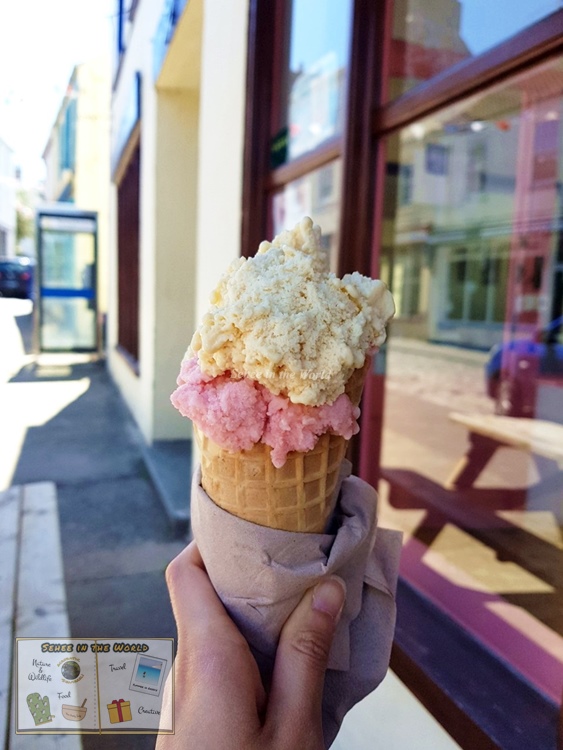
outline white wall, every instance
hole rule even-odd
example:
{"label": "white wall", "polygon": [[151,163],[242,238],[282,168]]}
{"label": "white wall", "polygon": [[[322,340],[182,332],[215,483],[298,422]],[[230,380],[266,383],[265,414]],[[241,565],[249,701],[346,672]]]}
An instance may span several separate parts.
{"label": "white wall", "polygon": [[207,307],[210,293],[217,283],[220,274],[232,260],[240,254],[244,128],[244,117],[246,97],[246,77],[248,0],[206,0],[204,13],[201,79],[199,180],[198,195],[196,320],[200,320]]}

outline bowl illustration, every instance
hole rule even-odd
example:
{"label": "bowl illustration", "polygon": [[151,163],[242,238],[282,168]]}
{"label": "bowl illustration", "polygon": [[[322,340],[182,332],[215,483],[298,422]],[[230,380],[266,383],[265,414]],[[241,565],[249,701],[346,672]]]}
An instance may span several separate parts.
{"label": "bowl illustration", "polygon": [[65,719],[73,721],[81,721],[85,717],[87,710],[85,706],[87,698],[86,700],[85,698],[81,706],[73,706],[66,704],[62,704],[62,714]]}

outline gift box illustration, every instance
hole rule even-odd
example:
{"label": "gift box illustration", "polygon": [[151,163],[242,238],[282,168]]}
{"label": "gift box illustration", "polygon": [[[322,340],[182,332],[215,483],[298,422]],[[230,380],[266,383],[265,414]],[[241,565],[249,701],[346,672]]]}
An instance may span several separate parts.
{"label": "gift box illustration", "polygon": [[109,704],[107,706],[110,722],[113,724],[132,720],[130,702],[123,699],[114,700]]}
{"label": "gift box illustration", "polygon": [[32,693],[27,696],[26,701],[33,718],[36,726],[51,722],[54,718],[50,711],[50,702],[48,696],[41,697],[39,693]]}

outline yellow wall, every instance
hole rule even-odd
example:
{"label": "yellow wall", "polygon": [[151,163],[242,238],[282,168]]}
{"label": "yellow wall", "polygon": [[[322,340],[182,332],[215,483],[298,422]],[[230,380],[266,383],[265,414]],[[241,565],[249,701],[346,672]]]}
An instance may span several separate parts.
{"label": "yellow wall", "polygon": [[157,112],[156,204],[155,268],[154,272],[155,298],[154,353],[155,358],[153,403],[154,413],[153,439],[171,439],[189,436],[191,423],[177,412],[170,403],[169,397],[175,386],[181,360],[193,333],[194,323],[195,273],[197,202],[198,140],[199,101],[198,94],[186,90],[160,91],[158,95]]}
{"label": "yellow wall", "polygon": [[109,126],[111,85],[109,59],[101,58],[78,67],[77,78],[79,92],[76,137],[76,166],[74,192],[76,206],[80,209],[98,211],[98,309],[103,312],[107,311],[108,300],[107,289],[109,230],[108,221],[110,177],[109,154]]}

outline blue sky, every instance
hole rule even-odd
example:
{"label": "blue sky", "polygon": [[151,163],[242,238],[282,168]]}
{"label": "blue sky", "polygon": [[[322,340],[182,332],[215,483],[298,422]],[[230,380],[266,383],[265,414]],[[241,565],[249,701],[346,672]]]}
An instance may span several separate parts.
{"label": "blue sky", "polygon": [[[473,55],[477,55],[562,7],[562,0],[459,0],[461,8],[461,35]],[[351,0],[294,0],[292,21],[294,33],[290,63],[291,69],[296,70],[300,64],[311,65],[329,46],[337,52],[339,62],[344,63],[347,49],[350,23]],[[422,0],[431,4],[434,0]],[[407,0],[407,13],[410,6]]]}
{"label": "blue sky", "polygon": [[528,26],[562,7],[561,0],[461,0],[461,36],[468,46],[472,54],[476,55],[513,35]]}
{"label": "blue sky", "polygon": [[344,66],[348,49],[350,25],[350,10],[352,3],[348,0],[294,0],[292,24],[293,39],[291,48],[290,69],[297,70],[302,63],[307,67],[317,60],[326,51],[328,42],[331,49],[337,53],[338,63]]}

